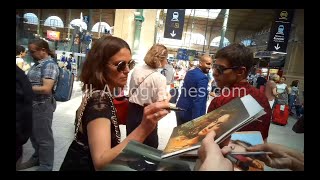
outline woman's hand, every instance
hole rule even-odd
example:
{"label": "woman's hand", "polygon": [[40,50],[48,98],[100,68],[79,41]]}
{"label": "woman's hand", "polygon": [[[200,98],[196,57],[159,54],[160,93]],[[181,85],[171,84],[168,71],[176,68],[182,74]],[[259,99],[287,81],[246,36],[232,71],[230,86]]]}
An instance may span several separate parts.
{"label": "woman's hand", "polygon": [[147,105],[144,109],[143,119],[142,120],[141,125],[144,129],[152,131],[156,126],[158,121],[168,114],[170,112],[165,108],[169,108],[169,103],[166,101],[160,101],[162,102],[157,102]]}
{"label": "woman's hand", "polygon": [[249,151],[261,151],[272,152],[272,154],[259,157],[258,159],[262,161],[268,166],[273,168],[282,169],[289,169],[293,170],[298,171],[304,170],[304,154],[302,153],[289,148],[278,144],[264,143],[266,144],[262,144],[246,148],[248,152]]}

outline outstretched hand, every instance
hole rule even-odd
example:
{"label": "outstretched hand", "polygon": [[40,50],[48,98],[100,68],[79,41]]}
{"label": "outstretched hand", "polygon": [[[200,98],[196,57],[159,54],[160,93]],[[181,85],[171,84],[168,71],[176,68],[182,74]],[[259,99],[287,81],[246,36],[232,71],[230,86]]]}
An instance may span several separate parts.
{"label": "outstretched hand", "polygon": [[246,148],[248,152],[249,151],[261,151],[272,152],[272,154],[263,156],[259,156],[259,160],[263,161],[266,165],[273,168],[282,169],[289,169],[293,170],[298,171],[304,170],[304,154],[300,152],[296,151],[284,146],[278,144],[266,143]]}

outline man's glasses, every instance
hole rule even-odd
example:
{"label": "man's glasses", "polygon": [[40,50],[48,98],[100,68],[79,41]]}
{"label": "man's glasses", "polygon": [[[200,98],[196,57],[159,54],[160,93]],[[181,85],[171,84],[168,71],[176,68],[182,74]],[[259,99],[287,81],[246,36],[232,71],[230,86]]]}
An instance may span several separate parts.
{"label": "man's glasses", "polygon": [[128,66],[130,71],[131,70],[133,69],[135,65],[135,61],[134,60],[130,60],[127,64],[125,61],[120,61],[117,65],[111,64],[109,65],[112,65],[116,67],[117,67],[117,71],[120,72],[124,71],[126,68],[126,66]]}
{"label": "man's glasses", "polygon": [[220,74],[223,74],[225,70],[232,69],[238,69],[239,67],[240,66],[235,66],[227,68],[224,67],[224,66],[216,64],[213,64],[212,68]]}
{"label": "man's glasses", "polygon": [[36,52],[37,51],[28,50],[27,53],[32,54]]}

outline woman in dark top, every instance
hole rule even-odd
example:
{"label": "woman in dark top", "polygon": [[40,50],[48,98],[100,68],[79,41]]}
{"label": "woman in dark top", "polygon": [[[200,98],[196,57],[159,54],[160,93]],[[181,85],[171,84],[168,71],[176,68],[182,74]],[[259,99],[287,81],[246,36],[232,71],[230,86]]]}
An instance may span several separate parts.
{"label": "woman in dark top", "polygon": [[101,170],[105,167],[116,157],[117,157],[131,139],[142,143],[146,138],[154,129],[158,121],[169,112],[164,109],[169,107],[168,102],[159,102],[153,103],[145,107],[143,117],[140,125],[133,131],[120,143],[120,132],[115,109],[112,100],[114,96],[115,89],[125,87],[129,71],[133,68],[134,62],[132,59],[131,51],[127,43],[123,40],[119,38],[111,36],[105,36],[96,41],[90,50],[84,63],[80,79],[84,84],[82,89],[85,93],[81,105],[77,111],[76,120],[75,140],[71,144],[65,158],[60,170]]}

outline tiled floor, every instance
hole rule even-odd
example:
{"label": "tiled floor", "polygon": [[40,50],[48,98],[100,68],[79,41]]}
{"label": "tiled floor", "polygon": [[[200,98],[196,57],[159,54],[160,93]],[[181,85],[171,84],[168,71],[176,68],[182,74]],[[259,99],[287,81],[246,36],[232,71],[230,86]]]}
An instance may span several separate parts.
{"label": "tiled floor", "polygon": [[[74,124],[75,112],[81,102],[81,98],[80,83],[75,81],[74,87],[73,98],[67,102],[58,102],[57,108],[54,114],[53,124],[52,126],[54,135],[55,145],[55,153],[54,166],[53,170],[58,171],[66,153],[71,142],[74,136]],[[290,117],[286,126],[282,126],[271,124],[269,133],[268,142],[276,143],[285,145],[292,148],[303,152],[304,148],[304,134],[298,134],[294,133],[291,129],[296,120],[295,118]],[[158,130],[159,138],[159,149],[164,149],[167,142],[171,134],[173,128],[176,126],[175,113],[171,112],[159,122]],[[33,152],[34,151],[29,140],[24,146],[24,150],[23,157],[22,161],[24,162],[29,159]],[[125,138],[125,127],[122,125],[120,125],[122,139]],[[35,167],[27,169],[23,171],[33,171],[37,168]],[[265,170],[274,170],[274,169],[267,167]],[[209,99],[208,104],[209,104],[211,99]]]}

